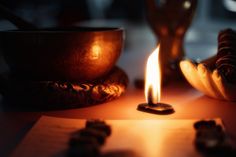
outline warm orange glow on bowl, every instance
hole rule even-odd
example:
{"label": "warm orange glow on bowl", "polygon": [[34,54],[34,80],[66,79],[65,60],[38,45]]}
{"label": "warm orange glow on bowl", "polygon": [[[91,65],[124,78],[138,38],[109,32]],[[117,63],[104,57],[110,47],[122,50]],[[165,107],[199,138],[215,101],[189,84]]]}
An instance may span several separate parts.
{"label": "warm orange glow on bowl", "polygon": [[96,42],[92,45],[91,49],[92,47],[91,53],[92,53],[90,57],[91,61],[92,60],[100,59],[99,58],[101,55],[102,51],[102,47]]}
{"label": "warm orange glow on bowl", "polygon": [[160,102],[161,94],[161,72],[160,68],[159,51],[159,44],[157,47],[149,57],[147,61],[145,79],[145,94],[146,102],[149,104],[155,104],[159,102]]}

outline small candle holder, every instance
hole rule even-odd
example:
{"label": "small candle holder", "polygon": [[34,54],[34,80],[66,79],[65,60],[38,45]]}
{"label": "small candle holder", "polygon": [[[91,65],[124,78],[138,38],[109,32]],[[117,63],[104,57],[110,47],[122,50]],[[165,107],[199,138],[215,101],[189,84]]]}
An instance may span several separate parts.
{"label": "small candle holder", "polygon": [[150,25],[157,39],[160,44],[160,50],[161,70],[163,78],[163,81],[175,77],[179,77],[181,73],[179,67],[179,63],[181,59],[185,56],[183,43],[185,34],[187,30],[191,23],[197,4],[197,0],[161,0],[157,5],[156,0],[146,0],[147,12],[147,18]]}
{"label": "small candle holder", "polygon": [[137,106],[137,110],[150,113],[163,115],[170,114],[171,114],[175,112],[174,109],[171,105],[163,103],[150,104],[148,103],[144,103],[140,104]]}
{"label": "small candle holder", "polygon": [[148,58],[146,67],[145,82],[145,92],[146,102],[148,103],[143,103],[138,105],[137,110],[146,112],[150,113],[159,114],[169,114],[174,113],[174,110],[172,106],[168,104],[162,103],[160,103],[161,93],[161,78],[160,59],[159,61],[160,55],[159,57],[160,51],[160,46],[158,45],[156,49],[152,52]]}

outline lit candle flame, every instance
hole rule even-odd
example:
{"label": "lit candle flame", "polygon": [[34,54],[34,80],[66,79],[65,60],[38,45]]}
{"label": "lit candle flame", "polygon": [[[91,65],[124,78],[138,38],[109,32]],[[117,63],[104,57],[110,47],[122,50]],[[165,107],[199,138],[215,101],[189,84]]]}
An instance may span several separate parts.
{"label": "lit candle flame", "polygon": [[146,102],[149,104],[155,104],[159,102],[160,102],[161,94],[161,74],[159,56],[159,44],[157,47],[149,57],[147,61],[146,67],[145,82],[145,94]]}

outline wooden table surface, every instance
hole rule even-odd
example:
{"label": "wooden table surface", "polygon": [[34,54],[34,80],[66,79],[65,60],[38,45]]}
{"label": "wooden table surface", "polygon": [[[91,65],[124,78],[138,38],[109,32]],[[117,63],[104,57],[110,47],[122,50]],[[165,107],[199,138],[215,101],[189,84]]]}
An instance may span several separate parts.
{"label": "wooden table surface", "polygon": [[116,119],[189,119],[218,118],[218,117],[222,119],[229,134],[236,138],[236,102],[229,102],[212,99],[195,90],[187,82],[170,82],[163,88],[162,97],[162,102],[172,104],[175,110],[175,113],[170,115],[155,115],[141,112],[136,110],[137,105],[145,101],[144,96],[144,92],[135,88],[133,85],[134,78],[142,75],[146,58],[149,53],[142,54],[126,52],[121,55],[118,65],[126,71],[130,79],[130,84],[125,94],[118,99],[110,102],[94,106],[83,108],[66,110],[37,112],[10,110],[12,109],[5,110],[2,103],[0,106],[0,157],[8,156],[10,153],[20,141],[31,127],[37,121],[41,115],[53,116],[67,118],[80,118],[84,119],[91,118]]}

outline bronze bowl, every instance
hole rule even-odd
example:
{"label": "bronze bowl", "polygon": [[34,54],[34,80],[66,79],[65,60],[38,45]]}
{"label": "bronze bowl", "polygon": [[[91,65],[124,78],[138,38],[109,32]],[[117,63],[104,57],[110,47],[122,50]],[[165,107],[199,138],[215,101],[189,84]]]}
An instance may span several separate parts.
{"label": "bronze bowl", "polygon": [[4,57],[11,70],[11,73],[21,78],[25,78],[33,80],[58,80],[81,81],[87,81],[96,79],[108,73],[114,65],[119,57],[123,47],[124,34],[124,30],[119,28],[99,28],[77,27],[73,27],[71,28],[53,28],[34,30],[16,30],[0,31],[0,42]]}

